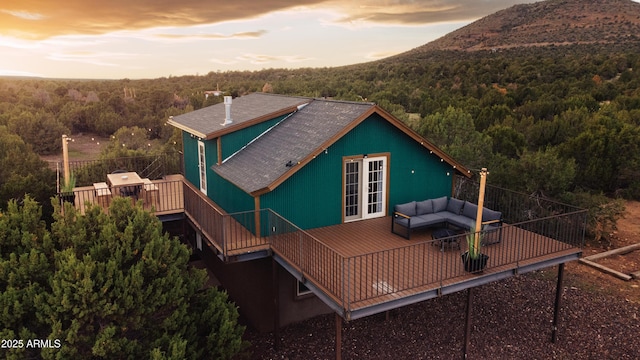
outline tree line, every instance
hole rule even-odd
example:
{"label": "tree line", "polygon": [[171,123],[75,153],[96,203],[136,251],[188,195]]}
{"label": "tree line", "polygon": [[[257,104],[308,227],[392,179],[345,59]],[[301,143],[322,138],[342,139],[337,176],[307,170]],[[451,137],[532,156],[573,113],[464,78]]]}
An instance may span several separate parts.
{"label": "tree line", "polygon": [[489,181],[496,185],[562,200],[575,193],[616,198],[640,199],[640,95],[640,47],[634,44],[579,45],[513,49],[494,52],[433,51],[429,52],[416,51],[374,62],[334,68],[270,69],[251,71],[211,72],[202,76],[187,76],[140,80],[103,80],[0,79],[0,125],[4,134],[15,134],[38,154],[60,152],[60,134],[84,132],[110,136],[123,127],[145,129],[143,137],[167,144],[158,149],[180,148],[180,138],[166,123],[167,117],[195,110],[222,101],[221,97],[205,95],[205,91],[219,89],[226,95],[238,96],[256,91],[377,103],[470,168],[488,167],[492,173]]}

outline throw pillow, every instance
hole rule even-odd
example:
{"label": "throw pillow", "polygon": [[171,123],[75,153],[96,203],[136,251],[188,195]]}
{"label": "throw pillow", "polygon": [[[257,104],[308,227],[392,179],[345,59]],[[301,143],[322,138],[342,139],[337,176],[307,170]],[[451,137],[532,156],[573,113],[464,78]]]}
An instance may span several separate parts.
{"label": "throw pillow", "polygon": [[433,208],[433,212],[436,213],[441,211],[445,211],[447,207],[447,198],[445,195],[444,197],[436,198],[437,199],[432,199]]}
{"label": "throw pillow", "polygon": [[426,200],[422,201],[416,203],[416,213],[417,215],[430,214],[434,212],[433,209],[433,204],[431,199]]}
{"label": "throw pillow", "polygon": [[462,215],[464,216],[472,219],[476,219],[477,213],[477,209],[478,209],[477,205],[466,201],[464,204],[464,206]]}
{"label": "throw pillow", "polygon": [[416,203],[417,202],[413,201],[405,204],[401,204],[395,205],[395,212],[398,212],[408,216],[415,216],[416,214]]}
{"label": "throw pillow", "polygon": [[465,204],[463,201],[455,198],[450,198],[448,202],[447,208],[447,212],[448,211],[454,214],[458,215],[461,213],[463,205]]}

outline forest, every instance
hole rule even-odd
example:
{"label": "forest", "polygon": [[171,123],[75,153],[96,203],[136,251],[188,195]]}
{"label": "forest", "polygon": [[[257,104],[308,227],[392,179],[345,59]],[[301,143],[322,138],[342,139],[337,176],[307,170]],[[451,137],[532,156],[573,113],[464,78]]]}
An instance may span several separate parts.
{"label": "forest", "polygon": [[[167,117],[195,110],[222,101],[221,97],[205,96],[204,92],[218,89],[226,95],[238,96],[257,91],[355,101],[375,102],[471,169],[489,168],[489,183],[543,197],[552,198],[591,209],[590,234],[597,238],[603,237],[623,210],[621,199],[640,199],[640,50],[638,45],[576,45],[518,48],[507,50],[469,52],[457,51],[413,51],[379,61],[335,68],[267,69],[260,71],[211,72],[205,75],[133,80],[95,80],[16,78],[0,78],[0,210],[8,201],[29,193],[43,205],[55,194],[55,175],[38,156],[61,153],[61,134],[93,134],[112,138],[113,145],[105,148],[102,157],[127,156],[181,150],[180,138],[171,126],[166,126]],[[141,145],[123,148],[118,145],[118,134],[133,132]],[[152,139],[154,146],[142,146]]]}

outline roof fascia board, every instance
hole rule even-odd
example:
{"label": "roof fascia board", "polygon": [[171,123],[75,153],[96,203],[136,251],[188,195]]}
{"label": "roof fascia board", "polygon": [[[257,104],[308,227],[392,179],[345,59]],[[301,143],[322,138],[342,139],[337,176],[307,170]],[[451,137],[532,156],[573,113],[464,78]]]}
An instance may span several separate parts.
{"label": "roof fascia board", "polygon": [[196,136],[201,139],[205,139],[207,136],[204,134],[185,126],[174,121],[171,116],[167,122],[167,124],[171,125],[181,130]]}

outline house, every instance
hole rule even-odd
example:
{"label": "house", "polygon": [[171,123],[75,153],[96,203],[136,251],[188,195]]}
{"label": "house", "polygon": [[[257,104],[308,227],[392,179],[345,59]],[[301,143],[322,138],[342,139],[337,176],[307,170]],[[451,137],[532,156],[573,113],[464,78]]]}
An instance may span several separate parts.
{"label": "house", "polygon": [[[469,170],[412,130],[399,120],[373,103],[338,101],[257,93],[232,99],[228,96],[223,103],[171,118],[168,123],[182,130],[185,181],[210,200],[211,206],[226,214],[250,213],[269,209],[303,231],[363,220],[390,217],[394,204],[451,195],[455,174],[470,175]],[[267,246],[226,258],[220,256],[222,250],[202,245],[204,220],[192,219],[194,246],[204,252],[214,272],[230,295],[258,329],[267,330],[273,327],[272,288],[272,260]],[[309,290],[287,271],[279,271],[280,325],[331,311],[326,303],[313,296],[300,296]],[[254,233],[267,231],[258,216],[239,221]]]}
{"label": "house", "polygon": [[[182,163],[177,155],[137,159],[125,158],[91,163],[79,162],[72,167],[86,178],[81,187],[74,188],[74,204],[81,213],[92,202],[106,207],[111,196],[123,196],[117,191],[104,192],[104,173],[124,168],[149,181],[140,183],[142,196],[136,203],[154,212],[168,231],[190,243],[196,255],[203,259],[240,309],[240,314],[258,330],[274,330],[274,345],[279,341],[278,330],[281,326],[325,313],[335,313],[336,358],[340,358],[342,323],[455,292],[467,290],[464,355],[469,345],[474,287],[558,264],[558,277],[553,318],[551,325],[553,342],[557,334],[564,264],[579,258],[583,249],[587,210],[483,184],[487,174],[483,168],[480,185],[469,177],[471,172],[376,104],[254,93],[169,119],[170,124],[182,130],[183,146]],[[481,273],[472,272],[461,259],[468,245],[446,247],[442,244],[461,244],[460,230],[451,237],[438,239],[447,229],[419,228],[406,237],[396,234],[391,224],[408,221],[391,213],[396,205],[433,198],[414,207],[426,209],[425,203],[465,203],[463,208],[445,210],[472,219],[467,210],[490,208],[502,214],[496,229],[479,231],[479,235],[498,234],[497,241],[486,241],[482,248],[489,261]]]}

